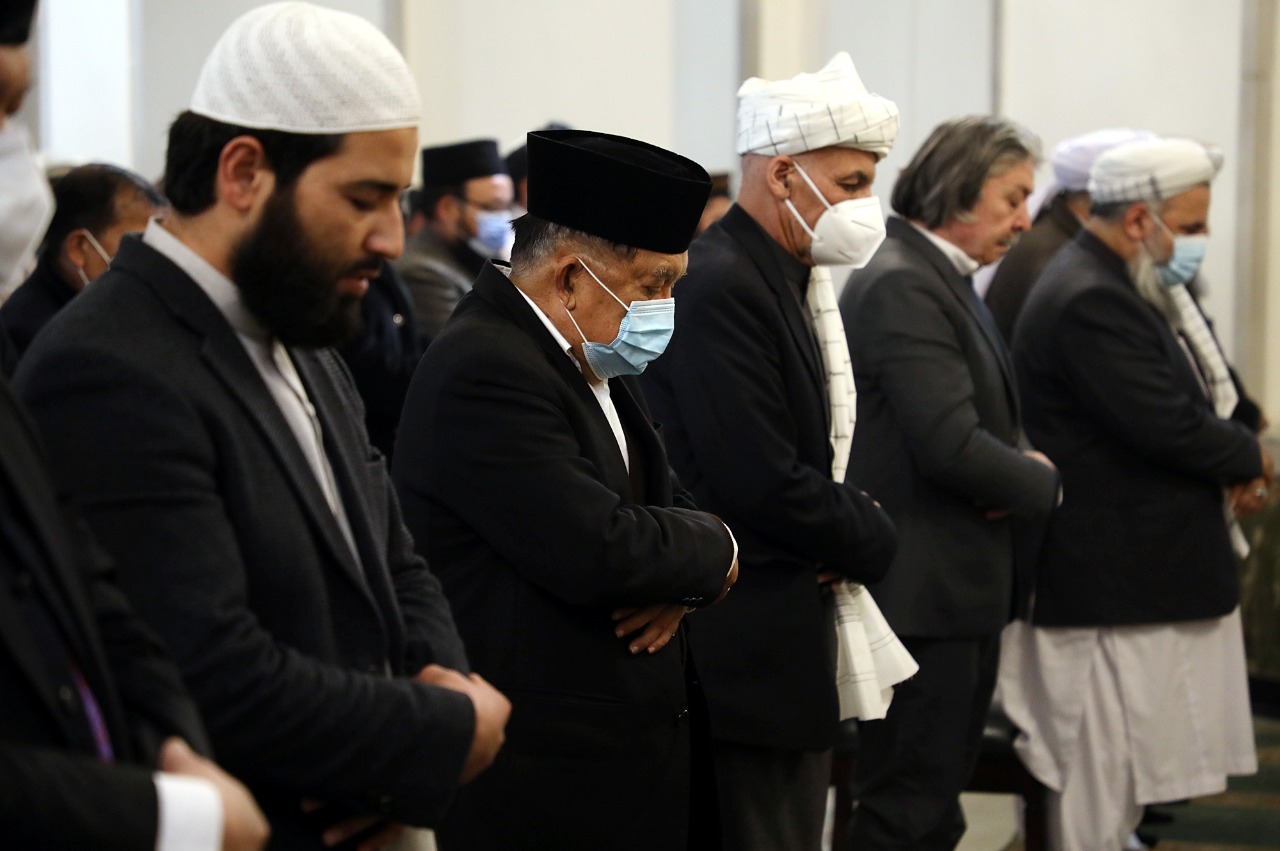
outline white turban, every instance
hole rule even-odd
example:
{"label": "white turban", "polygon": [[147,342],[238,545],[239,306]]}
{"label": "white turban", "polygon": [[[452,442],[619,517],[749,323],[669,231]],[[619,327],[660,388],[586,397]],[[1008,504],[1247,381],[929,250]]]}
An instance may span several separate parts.
{"label": "white turban", "polygon": [[1157,138],[1120,145],[1099,156],[1092,167],[1088,188],[1094,203],[1106,203],[1166,200],[1213,179],[1222,165],[1221,153],[1193,140]]}
{"label": "white turban", "polygon": [[832,146],[848,147],[869,152],[881,159],[889,152],[897,134],[899,119],[898,107],[891,101],[869,92],[861,80],[848,53],[840,52],[820,72],[802,73],[788,80],[770,81],[753,77],[744,82],[737,93],[739,100],[737,150],[738,154],[793,155]]}
{"label": "white turban", "polygon": [[223,122],[245,127],[305,134],[335,134],[414,127],[419,123],[420,105],[416,84],[402,56],[382,32],[366,20],[355,15],[303,2],[278,2],[253,9],[235,20],[218,40],[202,68],[190,105],[191,112]]}
{"label": "white turban", "polygon": [[1154,139],[1156,135],[1148,131],[1142,131],[1125,128],[1111,128],[1098,130],[1064,140],[1055,147],[1051,158],[1055,185],[1069,191],[1083,191],[1087,189],[1091,167],[1096,159],[1104,152],[1118,145],[1134,141]]}

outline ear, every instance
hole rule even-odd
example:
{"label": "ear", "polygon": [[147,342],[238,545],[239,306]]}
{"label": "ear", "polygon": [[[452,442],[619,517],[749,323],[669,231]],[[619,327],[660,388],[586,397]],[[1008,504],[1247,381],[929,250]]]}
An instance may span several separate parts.
{"label": "ear", "polygon": [[1149,223],[1152,217],[1151,209],[1144,203],[1133,203],[1125,211],[1122,218],[1122,227],[1125,235],[1136,242],[1145,239],[1149,234]]}
{"label": "ear", "polygon": [[575,280],[581,269],[578,260],[570,252],[562,251],[555,258],[552,272],[554,287],[556,295],[568,309],[573,310],[576,306]]}
{"label": "ear", "polygon": [[82,228],[78,228],[68,233],[63,242],[63,253],[70,264],[74,267],[83,269],[88,259],[88,252],[93,251],[86,236],[86,231]]}
{"label": "ear", "polygon": [[791,181],[793,180],[794,160],[789,155],[779,155],[770,159],[765,167],[766,183],[771,194],[775,199],[782,200],[790,197],[791,191]]}
{"label": "ear", "polygon": [[453,224],[461,215],[461,205],[458,198],[454,195],[450,193],[442,196],[437,202],[435,208],[435,217],[437,221]]}
{"label": "ear", "polygon": [[252,136],[238,136],[229,141],[220,152],[216,176],[216,197],[238,212],[247,213],[263,198],[274,189],[274,172],[270,167],[260,141]]}

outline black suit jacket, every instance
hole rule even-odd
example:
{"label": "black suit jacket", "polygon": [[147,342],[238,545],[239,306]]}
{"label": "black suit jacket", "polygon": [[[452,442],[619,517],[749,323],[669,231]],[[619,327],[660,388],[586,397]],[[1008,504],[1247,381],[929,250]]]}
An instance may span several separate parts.
{"label": "black suit jacket", "polygon": [[[887,238],[866,268],[853,272],[840,300],[858,391],[858,411],[849,474],[882,502],[900,531],[900,547],[887,578],[869,587],[889,622],[899,634],[917,637],[961,637],[997,633],[1029,596],[1033,561],[1016,532],[1017,521],[1039,521],[1053,508],[1058,490],[1058,477],[1051,469],[1023,455],[1016,385],[1003,340],[969,283],[937,247],[905,220],[890,219]],[[984,515],[989,508],[1009,510],[1010,518],[989,521]]]}
{"label": "black suit jacket", "polygon": [[1073,238],[1080,229],[1081,223],[1065,203],[1065,196],[1060,194],[1049,202],[1048,208],[1041,213],[1033,227],[1017,242],[1000,263],[992,279],[984,298],[1007,345],[1011,346],[1016,320],[1033,285],[1056,252]]}
{"label": "black suit jacket", "polygon": [[691,246],[688,275],[676,287],[676,330],[668,350],[641,376],[646,394],[664,428],[673,466],[702,507],[721,515],[739,537],[741,579],[723,605],[699,615],[691,627],[693,649],[707,693],[715,737],[773,748],[821,750],[831,746],[838,721],[829,602],[815,580],[819,571],[835,571],[862,582],[881,578],[893,554],[894,536],[890,520],[858,488],[832,481],[825,375],[812,332],[770,246],[770,237],[737,205]]}
{"label": "black suit jacket", "polygon": [[322,424],[326,449],[359,551],[354,558],[290,429],[235,332],[203,291],[171,261],[135,237],[128,237],[108,272],[53,320],[24,358],[15,382],[43,430],[61,482],[80,500],[91,527],[118,563],[123,586],[140,611],[168,642],[203,712],[222,765],[245,781],[264,804],[278,847],[320,847],[319,830],[301,819],[297,801],[306,796],[423,825],[433,822],[450,800],[470,744],[475,720],[468,697],[406,680],[430,661],[465,669],[460,641],[438,583],[414,553],[381,457],[367,445],[359,399],[340,359],[331,350],[289,352]]}
{"label": "black suit jacket", "polygon": [[[181,735],[197,750],[208,753],[208,744],[195,707],[182,686],[180,675],[157,638],[140,622],[114,583],[111,566],[62,499],[57,498],[33,426],[10,393],[7,383],[0,381],[0,486],[6,490],[4,526],[20,523],[26,530],[19,548],[6,531],[5,566],[0,566],[0,749],[0,831],[5,847],[51,849],[154,849],[157,826],[156,792],[151,776],[159,744],[166,735]],[[60,693],[46,661],[49,649],[41,646],[23,610],[37,593],[45,601],[46,609],[93,691],[113,746],[116,764],[104,765],[88,746],[92,739],[83,708],[68,690]]]}
{"label": "black suit jacket", "polygon": [[1221,616],[1237,604],[1236,568],[1223,516],[1223,487],[1261,475],[1259,445],[1248,424],[1217,418],[1188,359],[1165,319],[1137,294],[1121,258],[1086,231],[1058,252],[1032,291],[1016,327],[1014,348],[1030,436],[1058,465],[1064,481],[1064,503],[1052,518],[1039,565],[1033,620],[1040,625],[1107,625],[1177,621]]}
{"label": "black suit jacket", "polygon": [[32,273],[10,296],[0,307],[0,321],[8,335],[19,359],[30,345],[35,336],[53,316],[78,293],[59,277],[48,259],[42,257]]}
{"label": "black suit jacket", "polygon": [[[688,748],[675,746],[689,706],[680,641],[654,654],[629,654],[626,641],[615,636],[612,610],[664,602],[704,603],[718,595],[732,560],[732,542],[721,521],[696,509],[674,478],[634,379],[614,378],[608,386],[626,434],[631,463],[630,476],[609,424],[587,382],[513,284],[490,263],[421,362],[407,397],[393,469],[410,528],[444,584],[475,670],[508,695],[514,705],[503,753],[478,785],[463,789],[457,837],[484,835],[500,826],[479,824],[473,814],[489,810],[525,830],[521,847],[605,848],[647,847],[619,831],[683,832],[685,825],[627,824],[659,790],[643,788],[668,772],[688,784]],[[566,767],[575,766],[583,782],[576,799],[547,802],[544,787]],[[503,794],[519,789],[495,809],[479,797]],[[676,813],[657,813],[653,821],[679,821]]]}

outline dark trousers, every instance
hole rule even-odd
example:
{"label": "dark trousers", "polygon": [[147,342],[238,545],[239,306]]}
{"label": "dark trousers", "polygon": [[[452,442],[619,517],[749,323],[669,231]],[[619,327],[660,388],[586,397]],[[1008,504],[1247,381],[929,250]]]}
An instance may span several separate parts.
{"label": "dark trousers", "polygon": [[939,639],[901,638],[920,666],[916,676],[897,687],[886,719],[859,723],[858,752],[854,767],[853,794],[857,803],[848,847],[857,851],[888,851],[893,848],[915,851],[950,851],[956,847],[966,828],[958,797],[972,774],[995,684],[999,657],[999,634],[974,638]]}
{"label": "dark trousers", "polygon": [[831,752],[785,751],[719,741],[714,741],[715,766],[720,800],[720,817],[724,851],[820,851],[831,769]]}

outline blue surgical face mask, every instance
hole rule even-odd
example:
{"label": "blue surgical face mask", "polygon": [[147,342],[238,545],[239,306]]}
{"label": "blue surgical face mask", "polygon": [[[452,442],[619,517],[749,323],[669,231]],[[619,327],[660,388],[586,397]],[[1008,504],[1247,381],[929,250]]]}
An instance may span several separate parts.
{"label": "blue surgical face mask", "polygon": [[486,257],[505,260],[509,259],[514,236],[510,211],[486,211],[478,210],[476,214],[477,230],[476,236],[469,242],[474,250]]}
{"label": "blue surgical face mask", "polygon": [[578,261],[591,277],[612,297],[627,309],[615,340],[607,345],[586,340],[572,313],[565,309],[575,328],[583,339],[583,353],[588,365],[593,373],[602,380],[624,375],[640,375],[649,363],[665,351],[674,330],[675,307],[673,298],[634,301],[628,306],[609,289],[579,257]]}
{"label": "blue surgical face mask", "polygon": [[1173,240],[1173,249],[1170,259],[1163,264],[1157,264],[1156,270],[1162,284],[1167,287],[1188,284],[1198,273],[1207,249],[1207,236],[1203,234],[1189,235],[1175,235],[1158,215],[1153,217]]}

